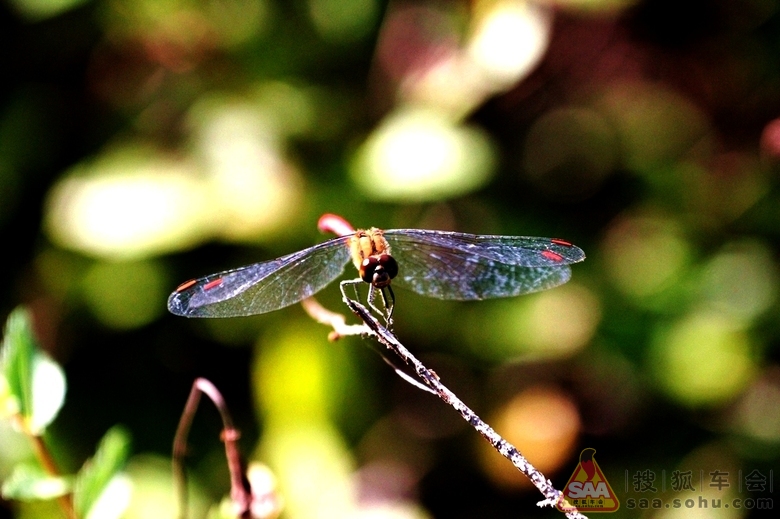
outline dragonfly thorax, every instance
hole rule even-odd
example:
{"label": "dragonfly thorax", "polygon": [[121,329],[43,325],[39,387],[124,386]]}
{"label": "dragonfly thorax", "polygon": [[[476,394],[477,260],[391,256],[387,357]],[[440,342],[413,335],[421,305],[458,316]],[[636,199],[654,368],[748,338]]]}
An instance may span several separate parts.
{"label": "dragonfly thorax", "polygon": [[378,256],[382,254],[390,254],[390,249],[389,245],[384,237],[382,230],[373,227],[367,230],[357,230],[349,239],[349,246],[352,260],[356,268],[359,270],[364,259],[374,256]]}

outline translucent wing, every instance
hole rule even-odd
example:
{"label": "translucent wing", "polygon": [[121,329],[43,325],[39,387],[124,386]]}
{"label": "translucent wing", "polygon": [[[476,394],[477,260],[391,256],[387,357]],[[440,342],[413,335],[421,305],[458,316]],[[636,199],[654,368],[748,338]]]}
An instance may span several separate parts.
{"label": "translucent wing", "polygon": [[214,274],[182,284],[168,299],[168,310],[175,314],[190,317],[228,317],[254,315],[273,311],[296,303],[316,293],[340,276],[351,255],[346,241],[350,237],[338,237],[315,246],[280,258]]}
{"label": "translucent wing", "polygon": [[464,233],[405,229],[384,231],[384,235],[390,246],[390,252],[399,264],[399,274],[393,281],[393,285],[412,290],[422,295],[441,299],[462,300],[474,300],[501,297],[508,297],[552,288],[568,281],[571,275],[569,264],[581,261],[586,257],[581,249],[564,241],[546,238],[464,234]]}

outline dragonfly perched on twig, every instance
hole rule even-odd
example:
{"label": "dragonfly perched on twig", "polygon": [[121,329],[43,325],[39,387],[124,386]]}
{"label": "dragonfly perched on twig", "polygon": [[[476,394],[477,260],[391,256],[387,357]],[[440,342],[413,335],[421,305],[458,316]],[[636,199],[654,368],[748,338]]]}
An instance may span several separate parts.
{"label": "dragonfly perched on twig", "polygon": [[[475,300],[515,296],[552,288],[568,281],[571,275],[570,264],[584,260],[585,252],[565,240],[551,238],[467,234],[456,232],[410,229],[381,230],[376,228],[355,231],[342,217],[326,214],[319,221],[320,230],[335,232],[339,236],[309,248],[278,258],[194,279],[181,284],[168,298],[168,308],[173,314],[191,317],[232,317],[267,313],[296,303],[317,293],[341,275],[350,258],[358,270],[359,278],[341,281],[342,294],[346,297],[346,288],[366,282],[369,286],[367,302],[390,322],[395,299],[391,285],[408,289],[424,296],[452,300]],[[381,312],[372,304],[376,292],[380,292],[385,310]]]}

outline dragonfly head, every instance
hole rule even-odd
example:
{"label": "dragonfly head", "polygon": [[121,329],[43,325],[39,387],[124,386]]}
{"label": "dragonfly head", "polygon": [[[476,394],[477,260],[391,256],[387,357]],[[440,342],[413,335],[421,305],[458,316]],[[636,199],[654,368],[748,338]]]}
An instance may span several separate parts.
{"label": "dragonfly head", "polygon": [[359,272],[361,279],[377,288],[383,288],[388,286],[393,278],[398,274],[398,265],[394,258],[388,254],[381,254],[379,255],[366,257],[360,264]]}

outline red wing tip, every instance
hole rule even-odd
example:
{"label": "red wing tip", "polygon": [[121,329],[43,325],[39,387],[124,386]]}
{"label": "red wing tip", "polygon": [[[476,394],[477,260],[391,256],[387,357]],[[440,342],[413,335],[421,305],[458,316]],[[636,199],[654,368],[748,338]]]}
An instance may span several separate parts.
{"label": "red wing tip", "polygon": [[223,278],[219,278],[215,279],[207,283],[203,286],[203,290],[206,291],[219,286],[223,283]]}
{"label": "red wing tip", "polygon": [[541,252],[542,256],[543,256],[549,260],[556,262],[559,262],[563,260],[562,256],[552,251],[546,250],[545,250]]}
{"label": "red wing tip", "polygon": [[191,279],[181,284],[176,288],[175,293],[179,293],[189,288],[194,285],[197,281],[196,279]]}
{"label": "red wing tip", "polygon": [[574,245],[573,244],[567,241],[561,239],[555,238],[553,238],[549,241],[554,244],[568,247],[572,247]]}

